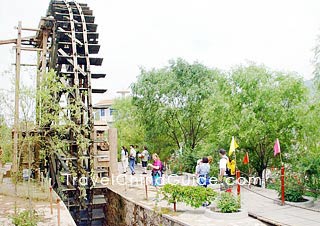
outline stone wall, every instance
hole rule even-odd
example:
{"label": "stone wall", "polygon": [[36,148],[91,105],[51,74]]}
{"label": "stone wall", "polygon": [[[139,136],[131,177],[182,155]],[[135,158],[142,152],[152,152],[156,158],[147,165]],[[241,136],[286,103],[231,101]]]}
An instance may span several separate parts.
{"label": "stone wall", "polygon": [[106,208],[107,224],[109,226],[186,226],[186,225],[174,219],[168,215],[162,214],[157,213],[151,208],[135,202],[120,195],[114,191],[109,188],[107,194],[108,201],[107,210]]}

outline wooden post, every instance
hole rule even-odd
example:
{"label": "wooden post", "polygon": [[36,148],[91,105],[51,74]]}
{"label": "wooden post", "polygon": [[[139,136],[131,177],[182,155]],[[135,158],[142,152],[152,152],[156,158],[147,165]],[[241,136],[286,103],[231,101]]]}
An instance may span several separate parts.
{"label": "wooden post", "polygon": [[147,177],[145,176],[144,178],[145,186],[146,200],[148,200],[148,195],[147,182]]}
{"label": "wooden post", "polygon": [[60,200],[58,197],[57,202],[57,214],[58,226],[62,225],[61,224],[60,219],[61,221],[60,216]]}
{"label": "wooden post", "polygon": [[237,194],[239,197],[240,193],[240,170],[236,170],[236,174],[237,188]]}
{"label": "wooden post", "polygon": [[52,201],[53,203],[52,196],[52,189],[51,185],[49,189],[50,190],[50,194],[49,198],[50,200],[50,210],[52,216],[53,214],[53,205]]}
{"label": "wooden post", "polygon": [[20,20],[18,23],[18,34],[16,46],[16,59],[15,70],[16,74],[15,79],[15,102],[14,123],[14,131],[13,138],[14,142],[13,153],[13,166],[12,170],[14,174],[18,172],[18,143],[19,123],[19,100],[20,80],[20,73],[21,53],[21,32],[22,24]]}
{"label": "wooden post", "polygon": [[284,205],[285,203],[285,196],[284,198],[285,194],[285,185],[284,183],[285,169],[283,165],[281,168],[281,204]]}
{"label": "wooden post", "polygon": [[[38,69],[36,80],[36,88],[37,94],[39,94],[39,93],[41,89],[40,85],[41,81],[45,74],[46,73],[47,59],[46,54],[47,56],[47,48],[48,34],[48,30],[43,30],[42,40],[42,44],[41,55],[39,50],[37,56],[38,57],[37,62]],[[40,95],[37,95],[36,98],[36,121],[37,125],[40,125],[41,115],[41,100],[39,96]],[[41,66],[40,64],[41,62]]]}
{"label": "wooden post", "polygon": [[109,150],[110,152],[110,172],[111,174],[110,176],[112,179],[112,175],[118,175],[118,162],[117,155],[118,157],[117,134],[117,129],[115,128],[111,128],[108,131]]}

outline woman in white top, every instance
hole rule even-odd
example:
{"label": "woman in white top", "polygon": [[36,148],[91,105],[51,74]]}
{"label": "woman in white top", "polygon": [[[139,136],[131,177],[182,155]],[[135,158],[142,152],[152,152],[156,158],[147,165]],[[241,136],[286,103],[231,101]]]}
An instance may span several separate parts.
{"label": "woman in white top", "polygon": [[124,147],[126,146],[122,146],[121,151],[121,161],[123,169],[123,170],[124,175],[127,171],[128,165],[128,150]]}
{"label": "woman in white top", "polygon": [[147,174],[147,167],[149,155],[149,153],[146,146],[144,146],[144,149],[142,153],[141,152],[141,157],[143,170],[143,174]]}
{"label": "woman in white top", "polygon": [[227,164],[229,160],[227,156],[226,155],[226,150],[222,149],[220,149],[219,152],[220,156],[219,167],[219,181],[222,182],[223,185],[225,190],[226,189],[228,188],[227,182],[226,184],[225,178],[227,175]]}

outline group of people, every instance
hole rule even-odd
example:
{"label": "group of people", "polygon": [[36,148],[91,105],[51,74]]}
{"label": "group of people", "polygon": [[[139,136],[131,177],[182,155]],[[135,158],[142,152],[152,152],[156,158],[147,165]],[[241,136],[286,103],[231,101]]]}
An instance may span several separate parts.
{"label": "group of people", "polygon": [[121,161],[124,175],[125,173],[126,175],[128,166],[129,166],[132,175],[135,175],[135,166],[137,162],[137,159],[140,158],[142,163],[143,173],[141,174],[147,174],[147,167],[149,167],[152,169],[152,173],[153,185],[157,187],[161,183],[160,179],[162,175],[162,162],[161,162],[159,157],[156,153],[152,154],[153,164],[149,163],[148,165],[149,158],[150,160],[150,155],[148,150],[146,146],[143,147],[143,151],[141,153],[137,153],[137,152],[134,145],[130,145],[130,149],[129,152],[125,146],[121,146]]}
{"label": "group of people", "polygon": [[[158,155],[156,153],[152,154],[153,164],[149,163],[150,155],[148,150],[146,146],[143,147],[143,151],[141,153],[137,153],[134,145],[130,145],[130,150],[128,151],[126,147],[122,145],[121,152],[121,161],[123,169],[123,174],[127,173],[128,165],[132,175],[135,175],[135,166],[137,161],[137,157],[141,159],[143,171],[142,174],[147,174],[147,167],[150,167],[152,170],[152,177],[153,185],[157,187],[161,182],[162,170],[163,166]],[[228,158],[226,154],[226,150],[220,148],[219,153],[220,157],[219,164],[219,171],[218,180],[223,183],[224,187],[226,188],[228,187],[224,179],[228,176],[235,176],[235,161]],[[212,155],[198,160],[196,168],[196,175],[198,179],[198,184],[205,187],[209,184],[210,176],[210,165],[213,161]]]}
{"label": "group of people", "polygon": [[[224,187],[227,187],[225,180],[226,177],[231,177],[235,175],[235,160],[232,160],[228,158],[226,154],[226,150],[220,148],[219,153],[220,157],[219,164],[219,171],[218,180],[223,183]],[[198,179],[198,184],[201,186],[207,187],[209,183],[210,177],[209,178],[210,170],[210,165],[213,161],[213,158],[210,156],[197,160],[196,173],[196,175]]]}

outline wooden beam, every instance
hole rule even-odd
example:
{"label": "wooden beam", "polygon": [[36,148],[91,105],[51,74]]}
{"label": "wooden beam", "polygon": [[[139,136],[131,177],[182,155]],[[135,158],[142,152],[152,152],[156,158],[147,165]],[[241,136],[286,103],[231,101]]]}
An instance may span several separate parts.
{"label": "wooden beam", "polygon": [[[0,40],[0,45],[11,44],[15,44],[17,43],[17,39],[9,39],[7,40]],[[22,37],[21,40],[22,41],[28,41],[33,39],[36,40],[36,36],[30,36],[26,37]]]}
{"label": "wooden beam", "polygon": [[43,49],[39,48],[27,47],[21,47],[21,50],[28,51],[40,51]]}
{"label": "wooden beam", "polygon": [[[35,64],[21,64],[20,62],[19,66],[21,67],[22,66],[33,66],[37,67],[39,65]],[[11,64],[16,66],[18,64]]]}
{"label": "wooden beam", "polygon": [[40,29],[28,28],[21,28],[21,30],[30,31],[38,31],[36,32],[40,31]]}
{"label": "wooden beam", "polygon": [[46,71],[46,66],[47,60],[46,56],[47,52],[47,46],[48,36],[48,32],[49,31],[45,30],[43,32],[42,38],[43,36],[42,45],[42,49],[41,60],[40,60],[42,64],[40,70],[40,77],[43,77]]}
{"label": "wooden beam", "polygon": [[14,140],[13,159],[13,167],[12,171],[17,174],[18,170],[18,144],[19,124],[19,100],[20,80],[20,71],[21,51],[21,30],[22,24],[20,20],[18,23],[18,33],[16,51],[16,66],[15,68],[16,72],[15,91],[15,103],[14,122]]}
{"label": "wooden beam", "polygon": [[9,39],[7,40],[0,40],[0,45],[11,44],[16,44],[17,43],[17,39]]}

